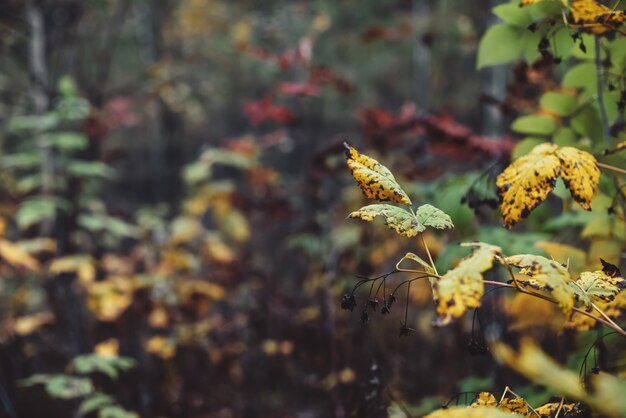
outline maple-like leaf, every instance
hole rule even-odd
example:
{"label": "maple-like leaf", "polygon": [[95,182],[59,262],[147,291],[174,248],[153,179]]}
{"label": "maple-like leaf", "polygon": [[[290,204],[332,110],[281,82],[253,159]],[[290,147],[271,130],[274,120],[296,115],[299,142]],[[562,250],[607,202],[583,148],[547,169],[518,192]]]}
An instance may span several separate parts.
{"label": "maple-like leaf", "polygon": [[402,236],[411,237],[424,230],[425,226],[419,223],[415,215],[402,208],[387,204],[374,204],[363,207],[349,214],[349,218],[359,218],[365,221],[372,221],[375,217],[379,216],[383,217],[387,226],[395,231]]}
{"label": "maple-like leaf", "polygon": [[567,316],[570,314],[574,304],[574,293],[568,285],[572,280],[567,268],[557,262],[538,255],[523,254],[504,258],[506,264],[520,268],[520,273],[529,276],[527,279],[518,279],[519,283],[525,286],[549,292],[555,299],[562,310]]}
{"label": "maple-like leaf", "polygon": [[469,309],[479,307],[481,299],[484,293],[484,287],[482,273],[492,267],[494,258],[502,252],[500,247],[478,242],[461,244],[464,246],[475,247],[472,253],[460,261],[456,267],[448,271],[441,279],[432,282],[433,292],[438,316],[437,325],[444,325],[461,316]]}
{"label": "maple-like leaf", "polygon": [[509,228],[527,215],[539,204],[544,201],[553,188],[560,171],[560,162],[553,152],[559,147],[551,144],[541,144],[533,149],[530,153],[518,159],[506,168],[497,178],[496,183],[501,201],[500,209],[505,225]]}
{"label": "maple-like leaf", "polygon": [[508,166],[497,178],[496,184],[501,201],[500,210],[506,227],[510,228],[529,214],[534,208],[545,200],[554,187],[556,179],[560,175],[573,198],[585,209],[590,210],[590,202],[597,188],[600,174],[595,157],[588,153],[571,147],[560,148],[556,145],[547,143],[535,146],[529,154],[521,157]]}
{"label": "maple-like leaf", "polygon": [[430,226],[437,229],[449,229],[454,228],[454,226],[450,217],[450,216],[441,210],[433,206],[428,204],[424,204],[416,209],[415,216],[419,223],[421,225],[425,228],[426,226]]}
{"label": "maple-like leaf", "polygon": [[403,236],[412,237],[425,230],[428,225],[438,229],[453,228],[452,222],[449,216],[439,209],[433,206],[428,204],[420,206],[414,214],[402,208],[387,204],[374,204],[363,207],[349,214],[349,218],[358,218],[367,221],[372,221],[375,217],[379,216],[383,217],[387,226]]}
{"label": "maple-like leaf", "polygon": [[469,407],[473,407],[484,406],[493,407],[497,406],[498,402],[494,395],[488,392],[480,392],[477,396],[473,403]]}
{"label": "maple-like leaf", "polygon": [[390,201],[410,205],[412,202],[396,181],[392,173],[386,167],[375,160],[365,155],[361,154],[354,148],[345,143],[343,144],[346,148],[347,163],[352,173],[352,175],[359,185],[362,191],[367,198],[383,201]]}
{"label": "maple-like leaf", "polygon": [[613,301],[618,293],[626,287],[626,281],[622,278],[618,268],[611,264],[601,260],[603,265],[603,270],[591,272],[582,272],[579,278],[575,282],[569,283],[570,289],[574,292],[576,299],[582,302],[584,306],[591,310],[592,303]]}

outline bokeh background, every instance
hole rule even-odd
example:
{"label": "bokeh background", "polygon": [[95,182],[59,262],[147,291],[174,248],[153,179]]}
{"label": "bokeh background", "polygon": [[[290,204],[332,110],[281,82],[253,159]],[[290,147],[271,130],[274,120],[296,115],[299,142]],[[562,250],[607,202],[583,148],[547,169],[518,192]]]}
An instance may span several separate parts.
{"label": "bokeh background", "polygon": [[[540,228],[554,212],[554,204],[539,208],[516,233],[503,230],[497,213],[487,205],[475,212],[460,202],[474,183],[470,202],[493,202],[495,195],[481,172],[507,163],[514,139],[507,134],[508,122],[533,101],[549,76],[549,69],[525,65],[475,70],[478,40],[495,19],[489,9],[498,2],[445,0],[244,1],[192,0],[3,0],[0,4],[0,257],[0,417],[95,417],[106,407],[110,417],[279,417],[418,416],[452,399],[458,392],[495,388],[507,376],[483,351],[484,338],[496,339],[542,322],[547,326],[534,331],[558,352],[574,337],[557,338],[543,319],[552,312],[547,306],[532,321],[498,298],[487,299],[481,312],[445,328],[433,328],[434,311],[428,283],[412,286],[408,297],[410,336],[398,338],[404,298],[389,316],[372,315],[368,324],[359,322],[359,312],[340,311],[340,298],[363,276],[375,276],[391,271],[405,251],[423,254],[419,240],[400,238],[380,224],[365,224],[344,217],[366,203],[344,164],[343,140],[388,165],[416,203],[431,203],[451,214],[456,230],[424,236],[442,270],[467,252],[456,245],[460,240],[483,239],[521,253],[554,234]],[[516,328],[505,328],[505,315],[512,315]],[[515,98],[515,109],[501,101],[508,95]]]}

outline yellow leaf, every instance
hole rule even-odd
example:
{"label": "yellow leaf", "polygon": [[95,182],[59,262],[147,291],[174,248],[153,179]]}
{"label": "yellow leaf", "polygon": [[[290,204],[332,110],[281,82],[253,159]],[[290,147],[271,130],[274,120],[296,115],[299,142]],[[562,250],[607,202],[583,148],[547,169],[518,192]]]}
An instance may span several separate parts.
{"label": "yellow leaf", "polygon": [[595,34],[603,34],[608,31],[626,21],[626,16],[623,11],[613,10],[605,6],[594,0],[570,0],[570,12],[574,23],[581,25],[581,27]]}
{"label": "yellow leaf", "polygon": [[576,276],[580,274],[585,269],[587,261],[587,256],[586,252],[578,248],[565,244],[546,241],[539,241],[535,243],[535,247],[543,250],[550,255],[551,258],[565,265],[567,265],[571,275]]}
{"label": "yellow leaf", "polygon": [[508,327],[508,331],[517,331],[534,328],[548,327],[554,330],[561,330],[563,326],[563,316],[558,314],[558,307],[554,304],[531,295],[521,293],[517,293],[508,307],[508,314],[511,318]]}
{"label": "yellow leaf", "polygon": [[94,281],[96,277],[96,270],[95,263],[92,257],[85,255],[70,255],[53,260],[49,267],[49,272],[53,274],[70,273],[75,273],[83,285]]}
{"label": "yellow leaf", "polygon": [[54,323],[55,319],[54,315],[50,313],[44,312],[46,313],[40,313],[17,318],[14,320],[12,326],[15,333],[21,336],[25,336],[30,334],[34,332],[43,326]]}
{"label": "yellow leaf", "polygon": [[557,412],[561,411],[558,416],[567,416],[575,409],[576,405],[575,403],[564,403],[562,406],[560,402],[553,402],[542,405],[534,410],[540,417],[544,418],[548,418],[555,417]]}
{"label": "yellow leaf", "polygon": [[569,190],[574,200],[587,210],[591,210],[591,201],[598,185],[600,175],[600,171],[596,164],[596,159],[590,154],[572,147],[564,147],[556,150],[556,154],[561,164],[561,177]]}
{"label": "yellow leaf", "polygon": [[114,276],[102,281],[92,282],[87,284],[86,289],[88,294],[87,303],[88,308],[93,312],[100,321],[113,321],[132,303],[135,286],[131,277],[118,276]]}
{"label": "yellow leaf", "polygon": [[94,348],[94,353],[98,354],[99,356],[109,358],[113,358],[118,356],[119,346],[119,341],[115,338],[111,338],[101,342],[97,344]]}
{"label": "yellow leaf", "polygon": [[520,418],[524,416],[517,414],[504,411],[495,408],[486,406],[466,407],[457,406],[459,407],[453,407],[437,410],[425,416],[424,418]]}
{"label": "yellow leaf", "polygon": [[554,154],[558,146],[551,144],[539,144],[530,153],[516,160],[503,171],[497,178],[496,184],[501,201],[500,209],[506,227],[509,228],[526,216],[539,204],[544,201],[553,188],[560,171],[560,161]]}
{"label": "yellow leaf", "polygon": [[362,191],[367,198],[383,201],[391,201],[408,205],[412,202],[396,181],[392,173],[386,167],[375,160],[365,155],[360,154],[357,150],[345,143],[343,144],[346,148],[347,163],[352,173],[352,175],[359,185]]}
{"label": "yellow leaf", "polygon": [[170,359],[175,355],[176,351],[176,346],[173,340],[157,335],[150,338],[147,342],[145,347],[147,352],[154,354],[164,359]]}
{"label": "yellow leaf", "polygon": [[520,273],[529,276],[529,278],[518,280],[519,283],[525,286],[546,291],[552,295],[567,317],[570,313],[574,303],[574,293],[568,285],[572,280],[568,270],[562,265],[556,261],[545,258],[540,256],[528,254],[507,257],[503,260],[509,265],[520,268]]}
{"label": "yellow leaf", "polygon": [[39,267],[39,262],[27,252],[19,246],[11,242],[4,239],[0,239],[0,255],[6,262],[15,267],[22,267],[31,270],[37,270]]}
{"label": "yellow leaf", "polygon": [[571,147],[560,148],[553,144],[546,143],[538,145],[528,154],[518,159],[508,166],[498,177],[496,183],[501,201],[500,210],[506,227],[509,228],[526,216],[538,205],[544,201],[553,189],[557,178],[560,174],[573,198],[585,209],[590,210],[591,206],[591,200],[598,186],[600,172],[597,166],[595,157],[588,153]]}
{"label": "yellow leaf", "polygon": [[519,353],[514,352],[511,348],[502,343],[496,343],[493,347],[492,351],[495,357],[533,382],[555,390],[557,394],[583,401],[587,397],[579,380],[578,374],[568,370],[564,369],[550,358],[537,347],[532,340],[526,338],[521,341]]}
{"label": "yellow leaf", "polygon": [[441,279],[431,281],[438,317],[438,325],[444,325],[465,314],[468,309],[479,307],[481,299],[484,293],[484,287],[482,273],[492,267],[494,258],[501,253],[502,248],[479,242],[461,244],[465,246],[475,247],[472,253],[460,261],[456,267],[446,273]]}
{"label": "yellow leaf", "polygon": [[492,407],[496,407],[498,403],[494,395],[488,392],[480,392],[475,400],[470,406],[473,407],[483,406]]}
{"label": "yellow leaf", "polygon": [[519,397],[513,398],[505,398],[501,400],[498,404],[498,409],[523,415],[526,415],[528,412],[528,404],[523,398]]}
{"label": "yellow leaf", "polygon": [[612,278],[602,271],[595,271],[593,272],[583,272],[578,279],[570,284],[571,289],[575,294],[576,298],[582,302],[588,309],[592,309],[591,303],[604,302],[611,302],[619,292],[624,288],[625,282],[623,278]]}

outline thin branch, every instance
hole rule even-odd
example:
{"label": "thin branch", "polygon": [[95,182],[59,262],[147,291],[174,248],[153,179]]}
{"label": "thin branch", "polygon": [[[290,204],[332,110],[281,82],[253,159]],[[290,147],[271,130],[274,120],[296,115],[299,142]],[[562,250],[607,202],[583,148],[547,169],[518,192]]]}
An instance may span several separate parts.
{"label": "thin branch", "polygon": [[426,243],[424,238],[423,233],[420,233],[421,240],[427,254],[429,261],[434,272],[438,275],[438,272],[434,263],[428,247]]}
{"label": "thin branch", "polygon": [[[522,293],[530,295],[550,302],[555,304],[559,304],[556,300],[547,296],[521,288],[517,288],[515,285],[496,281],[487,280],[483,280],[483,284],[490,284],[503,287],[513,288]],[[617,325],[606,320],[582,309],[576,307],[572,307],[573,311],[589,317],[606,326],[610,328],[621,335],[626,336],[626,331]]]}
{"label": "thin branch", "polygon": [[609,170],[622,174],[626,174],[626,170],[621,168],[606,164],[598,162],[596,162],[596,164],[599,168],[603,168]]}

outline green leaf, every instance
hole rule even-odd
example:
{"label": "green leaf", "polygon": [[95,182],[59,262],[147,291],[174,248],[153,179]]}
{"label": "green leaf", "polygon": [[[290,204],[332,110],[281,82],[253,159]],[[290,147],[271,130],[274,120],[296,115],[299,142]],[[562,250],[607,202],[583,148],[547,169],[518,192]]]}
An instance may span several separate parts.
{"label": "green leaf", "polygon": [[480,69],[489,66],[511,63],[521,58],[525,50],[525,43],[523,42],[524,30],[505,24],[498,24],[489,28],[480,41],[477,59],[477,68]]}
{"label": "green leaf", "polygon": [[406,210],[389,204],[371,204],[349,214],[348,217],[353,218],[358,218],[368,222],[379,216],[383,217],[387,226],[403,236],[410,237],[417,235],[417,233],[422,232],[425,228],[424,224],[419,223],[417,218],[413,214]]}
{"label": "green leaf", "polygon": [[35,224],[43,221],[47,219],[55,219],[57,209],[68,211],[69,207],[69,203],[64,199],[56,197],[47,197],[41,196],[28,199],[23,202],[18,210],[16,217],[17,224],[20,229],[26,229]]}
{"label": "green leaf", "polygon": [[556,131],[557,124],[554,118],[544,115],[525,115],[517,118],[511,126],[511,130],[519,133],[531,135],[549,135]]}
{"label": "green leaf", "polygon": [[588,150],[583,147],[578,140],[578,137],[574,130],[569,127],[561,127],[554,133],[553,138],[553,143],[560,147],[564,147],[568,146],[577,147],[584,150]]}
{"label": "green leaf", "polygon": [[544,109],[551,111],[560,116],[569,116],[577,108],[577,98],[571,95],[557,92],[551,91],[544,93],[540,99],[540,106]]}
{"label": "green leaf", "polygon": [[65,375],[54,375],[46,384],[46,392],[52,397],[64,399],[71,399],[84,396],[92,393],[94,389],[91,380],[87,378],[82,378]]}
{"label": "green leaf", "polygon": [[135,412],[128,411],[118,405],[113,405],[109,406],[106,406],[99,411],[98,418],[138,418],[138,414],[134,413]]}
{"label": "green leaf", "polygon": [[562,85],[564,87],[580,88],[594,92],[596,91],[596,70],[594,62],[584,62],[573,67],[568,70],[563,78]]}
{"label": "green leaf", "polygon": [[87,138],[83,135],[79,133],[75,132],[59,132],[57,133],[49,134],[48,137],[49,144],[60,151],[70,152],[82,150],[86,148],[88,144]]}
{"label": "green leaf", "polygon": [[114,399],[110,396],[102,393],[96,393],[83,400],[79,408],[79,415],[86,415],[97,410],[114,403]]}
{"label": "green leaf", "polygon": [[31,168],[39,166],[40,162],[40,156],[38,152],[34,151],[35,152],[26,152],[7,155],[1,158],[1,162],[2,166],[7,169],[24,169]]}
{"label": "green leaf", "polygon": [[531,137],[527,137],[522,140],[516,144],[511,155],[511,159],[514,160],[527,154],[531,152],[534,147],[542,143],[546,142],[546,140],[542,138]]}
{"label": "green leaf", "polygon": [[603,134],[602,121],[597,107],[593,104],[589,104],[583,109],[575,114],[572,118],[570,123],[574,131],[590,139],[595,143],[599,143],[603,141]]}
{"label": "green leaf", "polygon": [[520,7],[518,2],[509,2],[497,6],[492,9],[492,12],[506,23],[520,28],[525,30],[533,21],[533,16],[529,13],[529,9]]}
{"label": "green leaf", "polygon": [[67,164],[66,168],[68,173],[77,177],[92,177],[113,178],[115,175],[115,171],[108,165],[104,163],[96,161],[72,161]]}
{"label": "green leaf", "polygon": [[103,373],[112,379],[116,379],[118,376],[118,370],[124,370],[130,368],[135,364],[133,359],[121,357],[105,357],[95,354],[88,354],[75,357],[72,362],[72,366],[79,374],[87,374],[97,372]]}
{"label": "green leaf", "polygon": [[426,204],[419,207],[416,211],[415,216],[419,224],[424,227],[429,226],[439,229],[454,228],[454,226],[450,217],[450,216],[441,210],[429,204]]}

